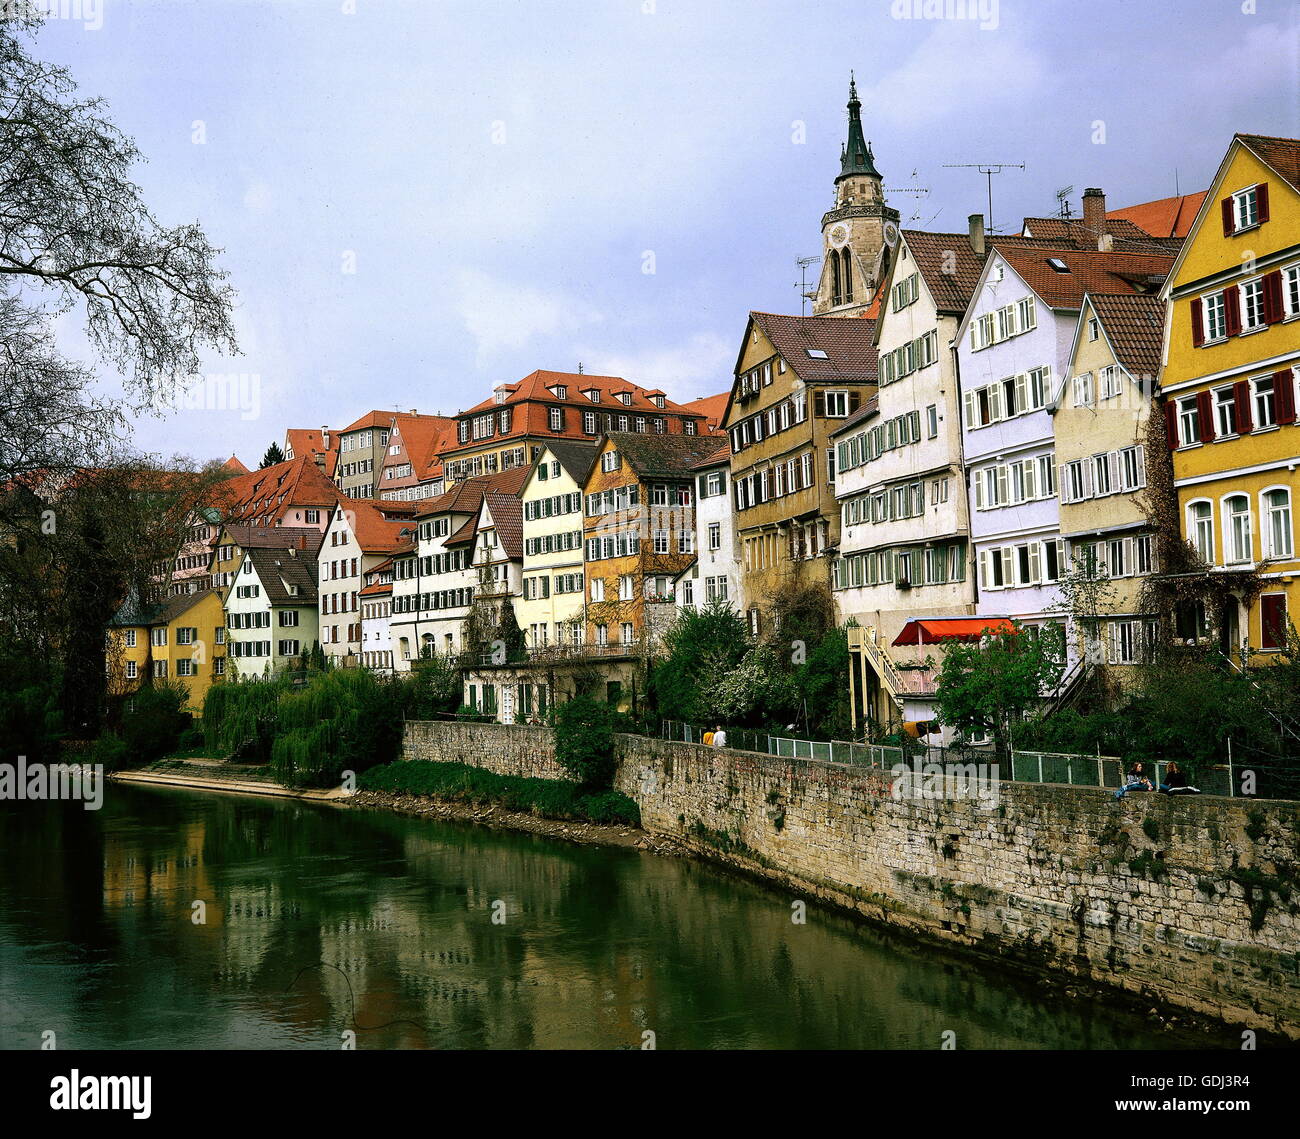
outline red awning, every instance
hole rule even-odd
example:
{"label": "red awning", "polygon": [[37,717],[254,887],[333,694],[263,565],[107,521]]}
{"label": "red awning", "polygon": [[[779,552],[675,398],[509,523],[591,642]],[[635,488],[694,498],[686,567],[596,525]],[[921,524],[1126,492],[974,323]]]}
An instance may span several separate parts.
{"label": "red awning", "polygon": [[932,644],[947,640],[970,642],[977,640],[986,633],[997,633],[1013,631],[1015,626],[1007,618],[929,618],[909,620],[892,643],[896,646],[923,644]]}

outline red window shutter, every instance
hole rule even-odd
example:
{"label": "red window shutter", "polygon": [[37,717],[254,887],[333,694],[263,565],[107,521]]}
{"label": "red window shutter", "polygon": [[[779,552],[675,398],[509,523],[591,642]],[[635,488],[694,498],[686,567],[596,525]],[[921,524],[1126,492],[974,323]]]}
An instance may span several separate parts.
{"label": "red window shutter", "polygon": [[1275,403],[1277,420],[1278,424],[1293,424],[1296,420],[1296,412],[1294,394],[1294,383],[1292,374],[1288,369],[1274,374]]}
{"label": "red window shutter", "polygon": [[1240,301],[1240,294],[1237,286],[1232,286],[1224,290],[1225,330],[1227,336],[1232,337],[1240,334],[1241,330]]}
{"label": "red window shutter", "polygon": [[1221,205],[1224,236],[1231,236],[1235,233],[1234,205],[1232,197],[1230,196],[1222,200]]}
{"label": "red window shutter", "polygon": [[1212,441],[1215,437],[1215,433],[1213,421],[1211,395],[1210,391],[1203,391],[1196,394],[1196,403],[1201,441],[1206,442]]}
{"label": "red window shutter", "polygon": [[1261,647],[1265,649],[1279,649],[1284,646],[1287,623],[1287,595],[1283,593],[1262,595],[1260,599],[1261,623]]}
{"label": "red window shutter", "polygon": [[1200,298],[1194,298],[1191,305],[1192,340],[1194,347],[1201,347],[1204,342],[1204,326],[1203,303]]}
{"label": "red window shutter", "polygon": [[1175,403],[1167,403],[1164,407],[1164,411],[1167,443],[1171,451],[1177,449],[1179,444],[1177,425],[1177,411]]}
{"label": "red window shutter", "polygon": [[1242,381],[1234,384],[1234,410],[1238,434],[1248,434],[1253,428],[1251,409],[1251,394],[1248,382]]}
{"label": "red window shutter", "polygon": [[1268,185],[1265,183],[1256,185],[1256,201],[1258,222],[1262,224],[1269,221],[1269,208]]}
{"label": "red window shutter", "polygon": [[1279,322],[1283,319],[1283,304],[1282,277],[1281,270],[1266,274],[1263,280],[1263,305],[1264,319],[1267,324],[1273,324]]}

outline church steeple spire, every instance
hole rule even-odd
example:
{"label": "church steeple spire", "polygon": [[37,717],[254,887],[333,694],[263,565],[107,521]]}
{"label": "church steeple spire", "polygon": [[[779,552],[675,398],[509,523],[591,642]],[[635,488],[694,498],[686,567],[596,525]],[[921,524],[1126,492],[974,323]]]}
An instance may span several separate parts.
{"label": "church steeple spire", "polygon": [[875,167],[871,150],[865,139],[861,122],[861,104],[857,93],[855,79],[851,70],[848,107],[849,123],[847,143],[842,152],[841,169],[840,178],[855,174],[861,174],[878,178],[880,174]]}

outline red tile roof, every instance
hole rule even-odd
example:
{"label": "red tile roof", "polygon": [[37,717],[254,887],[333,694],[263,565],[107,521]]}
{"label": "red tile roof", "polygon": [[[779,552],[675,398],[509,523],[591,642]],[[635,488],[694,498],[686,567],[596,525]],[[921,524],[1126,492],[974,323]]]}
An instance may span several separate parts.
{"label": "red tile roof", "polygon": [[1156,200],[1108,212],[1107,219],[1120,219],[1128,221],[1146,233],[1158,238],[1183,238],[1187,236],[1198,211],[1208,191]]}
{"label": "red tile roof", "polygon": [[340,506],[350,517],[350,527],[357,542],[364,553],[393,553],[406,541],[416,524],[414,520],[415,504],[411,503],[360,499],[344,499]]}
{"label": "red tile roof", "polygon": [[721,425],[730,397],[730,391],[725,391],[716,395],[697,399],[686,403],[682,405],[687,411],[705,416],[709,432],[716,432],[721,430]]}
{"label": "red tile roof", "polygon": [[[1085,293],[1128,294],[1156,291],[1172,267],[1174,256],[1092,251],[1039,246],[1035,244],[1010,244],[998,243],[998,252],[1040,298],[1052,308],[1078,311]],[[1066,271],[1058,271],[1049,264],[1050,259],[1063,263]]]}
{"label": "red tile roof", "polygon": [[1134,294],[1122,295],[1090,294],[1089,299],[1120,364],[1135,378],[1158,376],[1163,344],[1165,305],[1155,294]]}
{"label": "red tile roof", "polygon": [[382,490],[396,489],[417,484],[443,472],[439,451],[455,440],[455,419],[433,415],[417,416],[395,414],[391,418],[392,433],[389,444],[400,444],[398,454],[389,453],[385,456],[383,468],[409,462],[412,468],[411,475],[393,479],[381,478],[378,483]]}
{"label": "red tile roof", "polygon": [[[1099,233],[1087,226],[1082,218],[1024,218],[1024,232],[1034,238],[1084,250],[1097,250]],[[1105,229],[1112,239],[1112,250],[1117,251],[1177,254],[1180,242],[1175,238],[1156,238],[1130,220],[1108,214]]]}
{"label": "red tile roof", "polygon": [[1288,182],[1293,189],[1300,190],[1300,139],[1248,134],[1238,132],[1234,137],[1240,141]]}
{"label": "red tile roof", "polygon": [[211,504],[220,510],[225,521],[269,525],[289,507],[330,508],[342,498],[341,492],[319,468],[311,455],[302,455],[293,459],[226,480],[214,488]]}
{"label": "red tile roof", "polygon": [[[662,410],[651,398],[659,389],[645,389],[620,377],[536,370],[516,383],[500,386],[507,394],[504,402],[498,403],[494,395],[461,414],[475,414],[532,400],[549,404],[571,403],[583,408],[598,407],[606,411],[628,410],[655,413],[691,414],[683,406],[666,399]],[[550,389],[560,385],[567,389],[565,399],[560,399]],[[583,393],[593,389],[600,393],[599,402],[593,402]],[[623,392],[631,393],[630,403],[625,405],[616,395]]]}
{"label": "red tile roof", "polygon": [[[876,383],[877,359],[874,343],[875,321],[867,318],[819,317],[791,316],[752,311],[749,317],[770,340],[778,353],[803,381],[852,381]],[[809,350],[826,352],[826,359],[809,356]],[[743,345],[735,367],[738,374],[745,346]]]}
{"label": "red tile roof", "polygon": [[236,474],[246,474],[250,473],[248,468],[233,454],[222,466],[223,470],[231,471]]}
{"label": "red tile roof", "polygon": [[317,429],[290,429],[286,431],[286,443],[295,458],[311,455],[323,454],[325,458],[325,472],[328,477],[333,478],[338,456],[338,443],[336,434],[330,433],[327,447],[324,441],[322,431]]}
{"label": "red tile roof", "polygon": [[486,507],[495,526],[501,548],[510,560],[521,560],[523,555],[522,514],[522,502],[517,496],[490,490],[485,495]]}

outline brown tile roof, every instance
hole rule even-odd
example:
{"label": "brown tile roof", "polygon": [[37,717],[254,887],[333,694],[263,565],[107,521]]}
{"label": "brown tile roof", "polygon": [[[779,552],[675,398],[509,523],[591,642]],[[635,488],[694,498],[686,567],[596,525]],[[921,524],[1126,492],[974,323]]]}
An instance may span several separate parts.
{"label": "brown tile roof", "polygon": [[412,468],[412,475],[399,479],[382,479],[380,484],[383,489],[398,488],[415,484],[428,478],[442,475],[442,464],[438,453],[455,438],[455,419],[439,416],[414,416],[395,414],[392,418],[392,434],[389,442],[401,444],[399,454],[386,454],[383,467],[409,462]]}
{"label": "brown tile roof", "polygon": [[[1023,224],[1025,233],[1035,238],[1083,250],[1097,250],[1098,234],[1084,223],[1083,218],[1025,218]],[[1106,232],[1113,238],[1113,250],[1119,252],[1169,253],[1176,255],[1181,244],[1179,238],[1156,238],[1130,220],[1107,214]]]}
{"label": "brown tile roof", "polygon": [[286,442],[296,458],[304,456],[321,454],[325,456],[325,473],[330,479],[334,476],[338,455],[338,445],[337,434],[331,432],[327,447],[320,429],[294,429],[290,428],[286,433]]}
{"label": "brown tile roof", "polygon": [[477,534],[478,526],[478,517],[475,513],[444,541],[444,547],[464,544],[473,540]]}
{"label": "brown tile roof", "polygon": [[1300,139],[1238,133],[1234,137],[1240,141],[1288,182],[1293,189],[1300,190]]}
{"label": "brown tile roof", "polygon": [[966,233],[932,233],[915,230],[902,230],[904,239],[939,313],[962,315],[968,306],[983,267],[983,260],[975,255]]}
{"label": "brown tile roof", "polygon": [[[224,527],[224,532],[234,544],[245,550],[253,548],[286,549],[294,547],[303,551],[313,557],[318,553],[324,539],[324,531],[313,527],[272,527],[252,526],[233,523]],[[214,546],[221,542],[220,533],[208,543]]]}
{"label": "brown tile roof", "polygon": [[[317,602],[317,562],[313,556],[292,555],[285,551],[263,548],[253,548],[246,551],[247,556],[252,562],[272,606],[313,605]],[[298,590],[296,594],[290,592],[289,586],[297,586]]]}
{"label": "brown tile roof", "polygon": [[211,595],[220,593],[210,589],[195,593],[173,596],[159,602],[142,606],[138,602],[138,595],[133,593],[108,623],[112,627],[132,627],[165,625],[179,617],[195,605]]}
{"label": "brown tile roof", "polygon": [[718,439],[712,435],[689,436],[658,435],[614,432],[605,436],[621,456],[640,477],[666,476],[687,476],[701,459],[715,454],[718,449]]}
{"label": "brown tile roof", "polygon": [[1182,238],[1186,237],[1208,191],[1161,199],[1107,212],[1108,219],[1122,219],[1130,222],[1146,233],[1158,238]]}
{"label": "brown tile roof", "polygon": [[[876,321],[865,318],[791,316],[752,311],[749,318],[759,327],[798,376],[805,381],[877,382],[877,357],[873,341]],[[809,356],[809,350],[825,351],[827,359]],[[738,356],[736,371],[741,370]]]}
{"label": "brown tile roof", "polygon": [[[514,384],[501,385],[507,394],[504,402],[498,403],[495,396],[481,402],[462,414],[478,413],[531,400],[547,403],[572,403],[585,409],[598,407],[606,411],[628,410],[649,413],[669,412],[679,414],[691,414],[682,406],[666,399],[664,408],[659,408],[650,397],[662,393],[655,389],[645,389],[620,377],[536,370]],[[567,388],[565,399],[559,399],[550,389],[558,385]],[[600,402],[592,402],[583,392],[596,389],[600,395]],[[616,395],[623,392],[630,393],[632,401],[626,405]]]}
{"label": "brown tile roof", "polygon": [[234,454],[222,464],[222,469],[229,471],[235,474],[249,474],[249,470]]}
{"label": "brown tile roof", "polygon": [[[1039,297],[1052,308],[1077,311],[1086,293],[1120,293],[1155,292],[1173,265],[1174,256],[1111,252],[1107,253],[1024,244],[998,243],[996,247],[1001,255]],[[1066,271],[1056,271],[1048,261],[1057,260],[1064,265]]]}
{"label": "brown tile roof", "polygon": [[496,529],[500,544],[507,557],[513,560],[519,560],[523,558],[522,503],[517,496],[489,490],[485,496],[486,505]]}
{"label": "brown tile roof", "polygon": [[716,448],[702,457],[693,464],[693,469],[700,469],[727,463],[731,454],[730,434],[723,432],[717,442]]}
{"label": "brown tile roof", "polygon": [[598,449],[595,441],[586,442],[574,440],[556,439],[547,444],[546,448],[560,462],[562,467],[579,485],[583,484],[594,462]]}
{"label": "brown tile roof", "polygon": [[861,407],[846,420],[841,426],[830,432],[831,437],[835,437],[854,429],[866,420],[878,414],[878,396],[873,394],[870,398],[864,401]]}
{"label": "brown tile roof", "polygon": [[1090,294],[1088,298],[1103,328],[1119,362],[1134,378],[1155,377],[1158,373],[1162,354],[1165,305],[1155,294]]}

